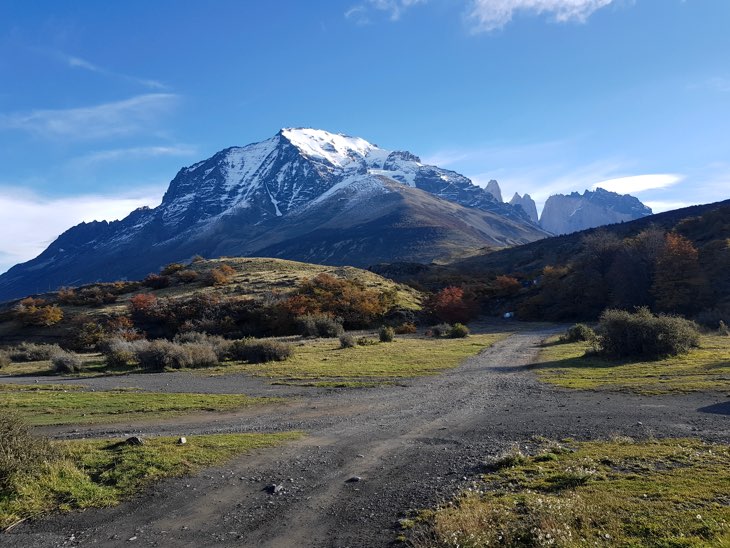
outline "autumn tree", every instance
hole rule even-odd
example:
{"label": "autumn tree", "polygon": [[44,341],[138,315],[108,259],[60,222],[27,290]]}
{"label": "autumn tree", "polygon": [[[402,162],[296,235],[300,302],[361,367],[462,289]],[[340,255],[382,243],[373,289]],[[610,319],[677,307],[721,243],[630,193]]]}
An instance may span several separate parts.
{"label": "autumn tree", "polygon": [[652,291],[656,300],[656,308],[661,311],[690,314],[700,309],[707,295],[707,282],[698,260],[698,252],[690,240],[676,233],[668,233],[665,238],[665,246],[657,257]]}
{"label": "autumn tree", "polygon": [[471,299],[466,298],[463,288],[452,286],[444,288],[430,297],[425,304],[425,310],[439,320],[451,323],[466,323],[478,315],[478,308],[475,302]]}

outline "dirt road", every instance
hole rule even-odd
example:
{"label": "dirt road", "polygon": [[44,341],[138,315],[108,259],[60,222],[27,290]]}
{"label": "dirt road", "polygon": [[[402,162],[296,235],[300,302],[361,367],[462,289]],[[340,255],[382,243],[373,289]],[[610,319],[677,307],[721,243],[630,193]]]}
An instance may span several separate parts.
{"label": "dirt road", "polygon": [[[197,477],[166,481],[119,507],[54,516],[22,525],[0,538],[1,546],[162,546],[379,547],[393,543],[397,519],[410,509],[429,507],[449,497],[478,473],[485,459],[517,444],[530,447],[533,436],[585,439],[621,434],[634,437],[695,436],[717,441],[730,441],[728,396],[720,393],[649,397],[624,394],[567,391],[539,383],[526,366],[535,360],[539,344],[551,331],[539,329],[518,333],[440,376],[407,381],[409,386],[337,391],[315,391],[289,405],[250,410],[210,420],[174,419],[157,425],[104,427],[52,431],[56,435],[115,435],[126,433],[192,435],[196,433],[301,430],[309,435],[302,441],[245,456],[220,469],[208,470]],[[269,494],[265,488],[272,484],[284,485],[280,494]],[[355,475],[362,480],[348,482]]]}

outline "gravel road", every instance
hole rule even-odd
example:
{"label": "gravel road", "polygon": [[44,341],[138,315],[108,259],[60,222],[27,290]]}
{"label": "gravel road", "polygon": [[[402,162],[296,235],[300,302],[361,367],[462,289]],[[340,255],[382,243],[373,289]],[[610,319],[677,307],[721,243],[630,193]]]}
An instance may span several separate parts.
{"label": "gravel road", "polygon": [[[211,546],[294,547],[375,547],[391,545],[396,535],[395,522],[409,510],[432,506],[451,497],[478,475],[485,460],[516,444],[529,450],[534,444],[533,437],[592,439],[618,434],[636,437],[695,436],[714,441],[730,442],[730,404],[726,393],[705,393],[652,397],[618,393],[570,391],[539,383],[527,366],[535,360],[540,342],[555,330],[541,328],[517,333],[440,376],[409,380],[405,386],[352,390],[307,390],[266,387],[261,381],[244,377],[197,378],[195,384],[239,386],[242,392],[298,395],[291,403],[253,408],[227,415],[179,418],[151,424],[46,429],[57,437],[161,434],[193,436],[199,433],[304,430],[308,437],[285,446],[259,451],[197,476],[161,482],[137,497],[115,508],[56,515],[17,526],[10,534],[0,535],[0,546],[29,547],[72,546],[78,545],[192,547]],[[173,387],[178,381],[165,376],[141,375],[127,382]],[[270,494],[265,488],[273,484],[284,486],[279,494]],[[355,475],[360,481],[348,482]]]}

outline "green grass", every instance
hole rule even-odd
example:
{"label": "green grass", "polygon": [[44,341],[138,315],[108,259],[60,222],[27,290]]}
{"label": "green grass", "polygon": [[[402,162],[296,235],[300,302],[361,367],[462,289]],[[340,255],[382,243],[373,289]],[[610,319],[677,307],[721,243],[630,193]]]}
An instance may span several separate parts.
{"label": "green grass", "polygon": [[258,375],[281,380],[296,381],[351,382],[376,381],[438,374],[446,369],[456,367],[464,360],[509,335],[504,334],[473,335],[463,339],[442,339],[406,337],[398,337],[392,342],[341,349],[338,339],[322,339],[304,342],[295,347],[294,356],[286,361],[252,365],[241,364],[220,368],[215,372],[246,371]]}
{"label": "green grass", "polygon": [[56,510],[67,510],[111,506],[155,481],[194,473],[203,468],[219,465],[238,455],[257,449],[276,445],[299,438],[303,434],[296,432],[271,434],[206,435],[189,437],[185,445],[178,445],[175,438],[147,438],[143,446],[120,445],[118,440],[57,442],[63,456],[54,462],[44,463],[37,473],[14,479],[12,489],[0,493],[0,531],[22,519]]}
{"label": "green grass", "polygon": [[230,394],[156,393],[121,391],[86,391],[63,388],[53,385],[35,385],[29,387],[25,385],[2,385],[0,389],[0,410],[15,410],[31,425],[87,424],[164,418],[187,413],[231,411],[252,405],[281,401],[274,398],[255,398],[244,395]]}
{"label": "green grass", "polygon": [[626,390],[647,395],[714,390],[730,391],[730,336],[704,335],[701,339],[701,346],[688,354],[654,361],[636,361],[616,360],[594,355],[583,356],[588,347],[587,343],[554,344],[550,342],[542,351],[539,364],[533,366],[541,380],[565,388],[599,390]]}
{"label": "green grass", "polygon": [[548,458],[528,456],[515,466],[505,466],[486,476],[458,500],[437,510],[422,513],[412,538],[414,546],[516,547],[543,546],[577,547],[581,546],[630,547],[652,546],[668,548],[730,546],[730,446],[706,444],[695,440],[666,440],[635,443],[630,440],[613,441],[580,443],[569,450],[551,447]]}

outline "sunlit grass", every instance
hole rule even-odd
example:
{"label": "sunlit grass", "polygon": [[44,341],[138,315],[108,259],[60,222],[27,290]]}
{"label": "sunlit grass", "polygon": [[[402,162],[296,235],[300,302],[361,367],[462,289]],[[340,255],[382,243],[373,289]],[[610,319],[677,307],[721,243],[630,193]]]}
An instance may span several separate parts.
{"label": "sunlit grass", "polygon": [[584,355],[589,348],[588,343],[549,344],[541,351],[540,362],[534,368],[541,380],[566,388],[588,389],[628,390],[644,394],[657,394],[711,390],[730,390],[730,336],[704,335],[701,339],[701,346],[688,354],[652,361],[638,361],[616,360],[594,355]]}
{"label": "sunlit grass", "polygon": [[730,545],[730,507],[727,502],[730,491],[730,446],[706,444],[695,440],[669,440],[635,443],[630,440],[582,443],[570,448],[550,447],[541,456],[521,458],[516,464],[504,463],[460,498],[440,509],[421,514],[412,537],[414,546],[522,547],[527,546],[620,546],[705,547]]}
{"label": "sunlit grass", "polygon": [[176,444],[177,438],[147,438],[143,446],[130,446],[115,440],[56,442],[61,454],[56,461],[43,463],[36,472],[14,479],[10,488],[0,492],[0,531],[21,519],[57,510],[70,510],[114,505],[153,482],[166,478],[192,474],[203,468],[221,464],[240,454],[297,439],[303,434],[296,432],[268,434],[239,434],[191,436],[184,445]]}
{"label": "sunlit grass", "polygon": [[0,413],[3,409],[17,411],[29,424],[37,425],[86,424],[165,418],[186,413],[231,411],[254,405],[282,401],[274,398],[257,398],[236,394],[157,393],[122,391],[84,391],[75,386],[69,387],[53,385],[2,385],[0,389]]}

